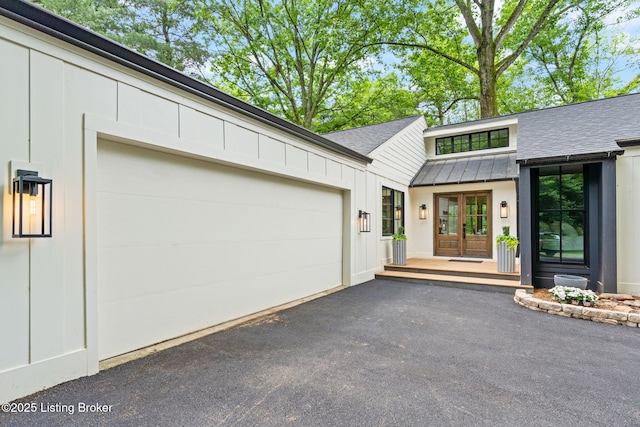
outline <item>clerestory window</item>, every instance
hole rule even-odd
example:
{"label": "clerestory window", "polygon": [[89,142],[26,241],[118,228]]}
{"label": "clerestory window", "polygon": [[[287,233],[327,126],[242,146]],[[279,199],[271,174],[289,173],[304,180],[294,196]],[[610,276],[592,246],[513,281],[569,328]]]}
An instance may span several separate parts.
{"label": "clerestory window", "polygon": [[436,138],[436,155],[473,151],[496,148],[509,147],[509,132],[508,128],[501,129],[453,136]]}

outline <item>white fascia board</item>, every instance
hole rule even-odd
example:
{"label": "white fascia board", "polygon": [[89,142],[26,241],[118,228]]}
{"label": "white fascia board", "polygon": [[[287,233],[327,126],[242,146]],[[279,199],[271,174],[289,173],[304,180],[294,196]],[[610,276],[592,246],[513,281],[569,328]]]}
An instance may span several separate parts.
{"label": "white fascia board", "polygon": [[518,124],[517,116],[508,118],[496,120],[466,123],[462,123],[458,125],[448,126],[441,128],[426,129],[424,132],[424,138],[447,136],[496,129]]}

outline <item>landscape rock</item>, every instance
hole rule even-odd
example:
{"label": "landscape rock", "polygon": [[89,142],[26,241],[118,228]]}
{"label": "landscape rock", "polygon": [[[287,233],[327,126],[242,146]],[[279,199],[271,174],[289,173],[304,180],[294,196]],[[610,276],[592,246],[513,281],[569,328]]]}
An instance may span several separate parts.
{"label": "landscape rock", "polygon": [[601,294],[597,307],[586,307],[578,305],[567,304],[539,299],[518,289],[514,298],[515,302],[531,310],[544,312],[565,317],[571,317],[576,318],[614,325],[622,325],[630,327],[640,327],[640,307],[636,307],[636,303],[640,304],[640,300],[636,300],[633,296],[625,294]]}
{"label": "landscape rock", "polygon": [[633,322],[640,323],[640,314],[635,314],[632,313],[628,314],[628,320],[629,322]]}

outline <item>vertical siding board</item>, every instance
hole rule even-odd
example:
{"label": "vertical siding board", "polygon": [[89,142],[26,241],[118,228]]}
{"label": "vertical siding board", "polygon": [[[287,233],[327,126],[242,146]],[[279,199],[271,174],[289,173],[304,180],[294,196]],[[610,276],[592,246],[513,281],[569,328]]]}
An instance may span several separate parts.
{"label": "vertical siding board", "polygon": [[[84,271],[80,267],[84,262],[84,181],[83,116],[87,113],[115,120],[118,115],[118,83],[114,80],[76,66],[66,63],[64,70],[64,98],[65,102],[64,133],[64,223],[64,292],[65,296],[64,325],[64,352],[85,348],[85,318]],[[91,96],[87,96],[87,89],[90,88]]]}
{"label": "vertical siding board", "polygon": [[10,183],[8,166],[10,160],[27,161],[29,156],[29,72],[29,50],[0,39],[0,57],[4,63],[11,63],[10,67],[0,66],[0,128],[4,134],[0,146],[0,174],[4,188],[2,208],[0,215],[2,227],[0,245],[0,270],[2,274],[2,296],[0,300],[0,324],[4,325],[0,355],[0,372],[29,363],[29,285],[28,281],[29,251],[29,242],[22,239],[13,239],[11,235],[12,195],[7,191]]}
{"label": "vertical siding board", "polygon": [[64,215],[63,205],[65,176],[62,158],[64,134],[63,125],[64,121],[63,68],[62,61],[31,50],[30,75],[30,104],[31,162],[42,165],[41,175],[53,178],[53,213],[54,219],[52,227],[53,239],[32,239],[31,244],[30,282],[31,314],[31,362],[33,363],[51,358],[63,354],[63,341],[65,300],[63,268],[64,228],[62,222]]}

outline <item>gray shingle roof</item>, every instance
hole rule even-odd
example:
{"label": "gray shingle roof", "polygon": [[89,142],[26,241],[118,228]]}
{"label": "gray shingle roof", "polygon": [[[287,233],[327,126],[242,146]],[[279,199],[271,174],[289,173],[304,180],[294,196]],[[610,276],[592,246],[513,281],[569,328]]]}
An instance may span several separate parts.
{"label": "gray shingle roof", "polygon": [[600,155],[604,156],[621,151],[615,140],[640,137],[640,94],[634,94],[605,99],[518,114],[518,153],[517,158],[518,162]]}
{"label": "gray shingle roof", "polygon": [[363,155],[367,155],[421,117],[422,116],[412,116],[378,124],[328,133],[321,136],[330,140],[343,145]]}
{"label": "gray shingle roof", "polygon": [[455,158],[428,160],[416,175],[409,186],[413,187],[489,181],[510,180],[518,177],[518,169],[515,152],[479,155]]}

